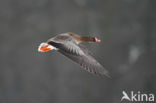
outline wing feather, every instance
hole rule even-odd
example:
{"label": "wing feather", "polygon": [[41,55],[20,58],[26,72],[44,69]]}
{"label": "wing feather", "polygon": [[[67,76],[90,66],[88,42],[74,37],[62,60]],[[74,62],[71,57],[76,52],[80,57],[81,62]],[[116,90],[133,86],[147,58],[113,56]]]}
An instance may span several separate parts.
{"label": "wing feather", "polygon": [[72,60],[77,63],[83,68],[87,71],[93,74],[102,75],[100,76],[107,75],[105,76],[110,77],[108,71],[99,63],[93,58],[88,50],[85,46],[76,44],[77,43],[73,42],[66,40],[68,41],[50,41],[47,43],[57,48],[60,53],[61,53]]}
{"label": "wing feather", "polygon": [[61,53],[72,60],[77,63],[83,68],[87,71],[93,74],[100,75],[100,76],[107,75],[105,76],[110,77],[109,74],[109,72],[99,63],[90,55],[86,53],[88,52],[85,52],[85,55],[74,55],[69,52],[64,51],[61,49],[58,51]]}

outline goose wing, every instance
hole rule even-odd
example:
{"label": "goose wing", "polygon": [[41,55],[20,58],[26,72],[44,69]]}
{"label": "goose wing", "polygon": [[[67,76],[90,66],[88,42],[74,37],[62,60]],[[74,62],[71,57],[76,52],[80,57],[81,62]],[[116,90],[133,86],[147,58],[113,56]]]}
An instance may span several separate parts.
{"label": "goose wing", "polygon": [[85,46],[79,44],[79,45],[75,43],[71,42],[67,42],[62,44],[62,41],[61,43],[50,41],[49,44],[59,49],[58,50],[58,51],[75,62],[77,63],[83,68],[89,72],[93,74],[102,75],[102,76],[105,75],[108,77],[110,77],[108,71],[98,62],[91,56],[89,52]]}

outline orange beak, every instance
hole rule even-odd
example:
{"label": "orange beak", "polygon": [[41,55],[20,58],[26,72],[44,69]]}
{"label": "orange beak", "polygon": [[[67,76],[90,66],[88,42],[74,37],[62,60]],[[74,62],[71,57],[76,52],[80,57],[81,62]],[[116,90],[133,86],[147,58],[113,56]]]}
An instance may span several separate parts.
{"label": "orange beak", "polygon": [[40,48],[40,51],[45,52],[52,50],[50,49],[52,48],[48,48],[49,44],[46,45]]}
{"label": "orange beak", "polygon": [[95,42],[101,42],[101,40],[100,40],[96,38],[95,37]]}

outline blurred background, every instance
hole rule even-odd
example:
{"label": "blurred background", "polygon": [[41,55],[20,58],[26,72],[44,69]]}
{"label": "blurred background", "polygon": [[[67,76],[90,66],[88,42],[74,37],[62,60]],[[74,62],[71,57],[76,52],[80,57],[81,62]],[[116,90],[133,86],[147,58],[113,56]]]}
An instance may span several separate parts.
{"label": "blurred background", "polygon": [[[151,93],[156,94],[156,18],[156,1],[152,0],[0,0],[0,57],[0,103],[120,103],[123,90],[129,93],[132,91],[136,92],[140,91],[142,93]],[[108,69],[113,79],[105,78],[100,78],[89,73],[80,68],[78,65],[63,56],[59,53],[55,51],[44,53],[40,53],[37,51],[39,44],[60,33],[64,33],[65,32],[72,32],[83,35],[90,36],[94,36],[101,39],[102,43],[85,44],[97,60]],[[128,101],[124,101],[124,103],[129,103]]]}

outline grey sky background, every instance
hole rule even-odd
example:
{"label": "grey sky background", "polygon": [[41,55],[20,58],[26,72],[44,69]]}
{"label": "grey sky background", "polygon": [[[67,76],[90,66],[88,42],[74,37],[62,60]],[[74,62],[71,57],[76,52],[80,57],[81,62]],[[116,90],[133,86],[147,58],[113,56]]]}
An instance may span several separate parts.
{"label": "grey sky background", "polygon": [[[155,14],[156,6],[155,7],[156,1],[152,0],[0,0],[0,57],[0,103],[120,103],[123,89],[128,92],[133,91],[141,91],[141,93],[152,93],[156,94],[156,84],[155,80],[156,76],[156,19],[156,12]],[[82,69],[76,64],[67,58],[55,51],[44,53],[40,53],[37,51],[39,44],[60,33],[68,32],[70,31],[79,34],[89,36],[94,36],[101,39],[102,43],[88,44],[84,44],[93,54],[96,59],[109,70],[112,77],[112,79],[98,77],[90,74]],[[124,103],[129,103],[128,101],[124,101]]]}

